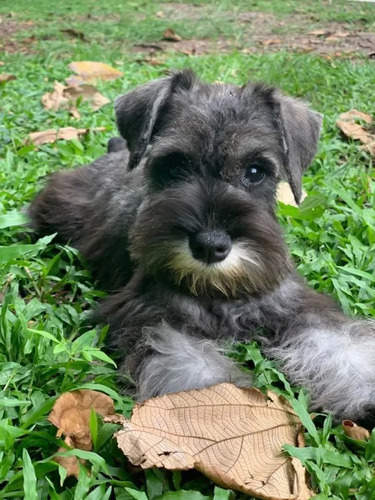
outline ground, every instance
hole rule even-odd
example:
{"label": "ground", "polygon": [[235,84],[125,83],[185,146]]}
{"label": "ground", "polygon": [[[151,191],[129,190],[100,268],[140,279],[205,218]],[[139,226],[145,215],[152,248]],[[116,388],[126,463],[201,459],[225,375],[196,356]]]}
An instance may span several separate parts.
{"label": "ground", "polygon": [[[182,2],[67,0],[52,4],[46,0],[3,0],[0,4],[0,72],[16,78],[0,83],[0,304],[0,498],[123,499],[237,499],[244,496],[217,488],[198,473],[171,474],[155,470],[144,473],[130,468],[110,438],[117,426],[99,421],[91,429],[96,438],[93,452],[73,452],[86,459],[91,475],[83,467],[78,482],[71,477],[64,481],[64,472],[51,458],[62,443],[47,416],[58,394],[77,388],[93,388],[113,397],[117,412],[128,415],[133,402],[121,393],[116,371],[105,354],[106,328],[96,329],[88,313],[103,294],[94,284],[84,262],[74,249],[54,243],[53,236],[35,242],[23,224],[22,210],[44,184],[47,173],[84,164],[104,153],[107,140],[116,133],[111,103],[94,113],[86,102],[77,102],[80,118],[74,118],[67,110],[45,110],[40,100],[45,92],[51,92],[55,80],[62,82],[70,75],[69,62],[85,60],[106,62],[124,73],[121,79],[97,82],[98,89],[113,102],[114,97],[173,68],[192,67],[202,79],[243,84],[250,78],[279,86],[284,92],[305,99],[325,116],[319,152],[303,183],[308,196],[300,208],[280,204],[279,217],[299,271],[316,290],[335,296],[347,314],[375,317],[375,207],[373,158],[356,143],[342,136],[335,123],[339,114],[353,108],[373,115],[375,107],[375,6],[370,3],[335,1],[230,0]],[[299,407],[306,429],[306,448],[299,456],[311,475],[311,484],[320,499],[375,499],[375,433],[368,443],[351,441],[344,435],[341,425],[320,414],[311,421],[301,398]],[[255,344],[239,346],[235,356],[254,372],[257,386],[281,392],[296,402],[287,384],[271,362],[264,360]],[[79,139],[35,146],[26,141],[29,133],[68,126],[92,130]],[[182,40],[169,42],[162,33],[171,28]],[[104,127],[104,131],[92,131],[97,127]]]}

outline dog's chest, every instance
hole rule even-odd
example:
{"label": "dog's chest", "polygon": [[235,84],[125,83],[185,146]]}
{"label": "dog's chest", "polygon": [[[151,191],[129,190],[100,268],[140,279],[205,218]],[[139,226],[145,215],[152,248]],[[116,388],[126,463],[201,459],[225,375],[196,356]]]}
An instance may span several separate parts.
{"label": "dog's chest", "polygon": [[183,324],[190,333],[197,333],[202,334],[211,338],[226,338],[234,340],[247,340],[252,337],[262,324],[261,317],[261,310],[256,300],[252,301],[232,301],[206,300],[198,298],[181,298],[175,301],[173,305]]}

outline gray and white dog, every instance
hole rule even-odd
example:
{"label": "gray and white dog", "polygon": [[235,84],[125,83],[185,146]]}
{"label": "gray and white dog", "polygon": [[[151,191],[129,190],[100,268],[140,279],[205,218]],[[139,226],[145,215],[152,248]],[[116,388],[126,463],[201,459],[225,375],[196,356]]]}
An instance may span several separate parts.
{"label": "gray and white dog", "polygon": [[296,273],[275,217],[275,195],[278,182],[283,178],[288,181],[298,203],[301,196],[301,177],[316,153],[322,117],[311,110],[301,101],[286,97],[274,88],[250,83],[242,87],[226,84],[207,84],[199,81],[192,71],[186,70],[147,84],[117,99],[115,103],[118,127],[123,139],[110,140],[108,154],[79,170],[54,173],[47,186],[32,203],[29,212],[33,227],[41,234],[57,232],[60,239],[78,248],[91,265],[94,275],[106,289],[115,292],[104,301],[101,310],[104,319],[110,324],[112,341],[125,357],[125,365],[135,380],[140,400],[165,393],[204,387],[226,381],[239,385],[251,383],[235,362],[222,353],[231,341],[255,339],[261,329],[264,352],[276,361],[292,383],[306,387],[310,391],[312,408],[332,413],[335,418],[369,418],[375,404],[375,326],[371,320],[354,320],[344,315],[334,301],[309,289]]}

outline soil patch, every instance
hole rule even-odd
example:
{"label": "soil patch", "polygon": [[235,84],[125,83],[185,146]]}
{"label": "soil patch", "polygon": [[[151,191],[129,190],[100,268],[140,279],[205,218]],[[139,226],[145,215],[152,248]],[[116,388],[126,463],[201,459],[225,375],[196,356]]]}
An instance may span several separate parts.
{"label": "soil patch", "polygon": [[375,50],[375,32],[363,30],[362,22],[346,23],[320,21],[318,16],[314,14],[295,13],[287,18],[283,18],[274,14],[255,11],[237,12],[230,11],[212,12],[204,5],[195,5],[171,2],[162,6],[160,11],[155,15],[162,18],[171,20],[171,29],[174,21],[179,21],[183,20],[196,22],[214,16],[216,25],[220,26],[220,19],[231,20],[234,26],[239,25],[238,34],[235,38],[231,39],[222,35],[215,40],[211,39],[183,39],[178,42],[160,40],[150,44],[134,44],[133,51],[148,52],[149,56],[154,56],[155,52],[172,50],[186,54],[203,54],[213,52],[226,52],[234,50],[238,50],[250,53],[257,52],[274,52],[281,49],[302,52],[313,52],[323,55],[332,55],[341,56],[354,55],[359,53],[371,57]]}
{"label": "soil patch", "polygon": [[227,52],[238,50],[246,53],[275,52],[282,49],[295,52],[314,52],[321,55],[348,56],[362,54],[374,59],[375,45],[375,32],[335,32],[328,30],[321,34],[299,34],[271,36],[267,34],[259,35],[254,34],[239,41],[220,38],[214,41],[207,39],[193,39],[176,42],[159,41],[155,43],[144,43],[134,44],[132,50],[136,52],[147,52],[151,58],[158,53],[171,50],[188,55],[200,55],[215,52]]}
{"label": "soil patch", "polygon": [[[32,21],[25,21],[21,22],[8,18],[0,18],[0,51],[7,53],[32,53],[31,45],[36,42],[36,37],[32,35],[28,36],[34,24]],[[19,38],[18,34],[24,34],[25,38]]]}

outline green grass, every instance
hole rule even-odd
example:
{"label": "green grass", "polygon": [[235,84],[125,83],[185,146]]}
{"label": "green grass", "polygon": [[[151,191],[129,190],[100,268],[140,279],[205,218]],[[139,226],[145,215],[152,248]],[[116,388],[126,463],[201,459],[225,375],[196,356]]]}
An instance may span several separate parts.
{"label": "green grass", "polygon": [[[81,119],[73,120],[66,111],[50,112],[43,109],[39,98],[58,80],[62,82],[70,73],[66,65],[73,60],[97,60],[111,64],[124,72],[124,79],[98,84],[98,89],[110,98],[152,78],[162,77],[167,69],[191,66],[204,80],[213,81],[218,79],[242,84],[248,79],[262,80],[280,86],[286,93],[307,98],[325,117],[319,152],[303,183],[309,195],[300,209],[281,205],[279,215],[299,270],[316,290],[334,295],[348,314],[375,317],[375,182],[371,158],[359,149],[358,144],[345,141],[334,125],[338,114],[351,108],[371,112],[375,107],[373,61],[360,57],[354,60],[324,59],[312,55],[287,53],[247,55],[241,53],[215,54],[199,57],[171,53],[160,55],[161,65],[153,68],[127,49],[133,41],[157,41],[163,29],[172,25],[170,20],[156,18],[154,14],[167,4],[109,1],[101,9],[95,1],[67,1],[54,4],[41,0],[30,2],[4,0],[0,5],[0,16],[9,11],[15,12],[12,20],[34,20],[29,33],[16,35],[19,40],[34,33],[39,37],[38,43],[30,46],[31,54],[3,54],[1,72],[15,74],[17,79],[0,86],[0,348],[0,498],[102,499],[238,499],[246,497],[217,488],[198,473],[165,473],[158,470],[132,474],[111,438],[116,426],[99,422],[94,452],[76,452],[88,459],[91,475],[82,469],[78,482],[70,478],[64,481],[64,472],[51,458],[62,442],[55,437],[56,429],[45,419],[59,393],[82,387],[95,388],[112,396],[118,412],[128,415],[132,406],[131,400],[119,392],[115,368],[103,352],[107,330],[91,324],[89,311],[104,293],[96,289],[85,264],[74,249],[55,244],[52,236],[34,243],[21,225],[24,220],[20,212],[44,184],[46,175],[56,170],[85,164],[103,153],[108,139],[115,134],[113,110],[110,104],[94,114],[84,102],[79,105]],[[264,360],[255,344],[239,346],[235,356],[254,371],[258,386],[281,392],[289,397],[305,424],[307,447],[302,450],[288,448],[288,452],[300,458],[312,475],[312,483],[320,498],[368,500],[375,498],[375,432],[367,444],[352,441],[344,436],[341,427],[322,415],[311,421],[302,392],[292,390],[270,361]],[[249,8],[275,12],[283,18],[296,10],[313,14],[318,25],[320,19],[362,23],[369,30],[374,22],[374,9],[370,5],[351,2],[314,3],[308,2],[230,2],[223,0],[219,2],[198,2],[208,15],[198,22],[180,21],[174,28],[185,37],[241,36],[241,28],[219,15],[230,10],[234,15]],[[37,148],[24,143],[29,132],[68,125],[91,128],[105,126],[105,132],[91,133],[80,141],[59,142]],[[67,39],[59,30],[66,27],[82,29],[90,43]],[[96,22],[81,18],[89,12]]]}

